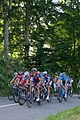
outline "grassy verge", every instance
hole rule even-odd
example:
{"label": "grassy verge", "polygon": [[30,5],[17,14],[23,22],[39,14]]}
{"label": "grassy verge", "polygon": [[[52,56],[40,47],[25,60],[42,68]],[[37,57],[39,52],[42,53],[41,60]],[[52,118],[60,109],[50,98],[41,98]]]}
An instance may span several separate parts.
{"label": "grassy verge", "polygon": [[55,115],[50,115],[46,118],[43,120],[80,120],[80,106],[78,107],[76,107],[72,109],[67,110],[63,112],[60,112]]}

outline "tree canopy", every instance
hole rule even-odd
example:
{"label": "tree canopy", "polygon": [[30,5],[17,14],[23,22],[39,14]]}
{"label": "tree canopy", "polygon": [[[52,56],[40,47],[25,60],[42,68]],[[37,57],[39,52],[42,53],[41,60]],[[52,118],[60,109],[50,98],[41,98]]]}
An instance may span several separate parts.
{"label": "tree canopy", "polygon": [[18,61],[18,63],[24,63],[26,67],[29,67],[36,66],[43,70],[48,69],[48,71],[50,71],[54,73],[56,71],[65,71],[67,68],[70,75],[71,73],[74,79],[78,78],[79,80],[80,68],[80,18],[80,1],[78,0],[62,0],[58,2],[53,2],[53,0],[1,0],[0,3],[0,55],[0,59],[7,59],[13,61]]}

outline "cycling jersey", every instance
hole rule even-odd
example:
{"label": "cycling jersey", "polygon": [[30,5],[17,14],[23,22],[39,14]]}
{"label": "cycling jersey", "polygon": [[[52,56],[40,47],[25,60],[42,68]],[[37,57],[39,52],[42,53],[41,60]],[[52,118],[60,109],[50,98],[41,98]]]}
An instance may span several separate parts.
{"label": "cycling jersey", "polygon": [[16,79],[18,82],[19,83],[22,79],[23,74],[18,74],[18,77],[17,75]]}
{"label": "cycling jersey", "polygon": [[[45,75],[47,76],[43,76],[43,84],[46,84],[48,82],[48,86],[51,86],[52,84],[52,79],[50,75]],[[49,80],[49,82],[47,81]]]}
{"label": "cycling jersey", "polygon": [[40,80],[38,79],[40,78],[39,74],[34,75],[36,76],[31,75],[30,79],[36,86],[38,84]]}
{"label": "cycling jersey", "polygon": [[65,83],[67,79],[66,75],[65,77],[63,73],[62,72],[58,78],[59,80],[63,80],[62,81],[63,86],[65,86]]}

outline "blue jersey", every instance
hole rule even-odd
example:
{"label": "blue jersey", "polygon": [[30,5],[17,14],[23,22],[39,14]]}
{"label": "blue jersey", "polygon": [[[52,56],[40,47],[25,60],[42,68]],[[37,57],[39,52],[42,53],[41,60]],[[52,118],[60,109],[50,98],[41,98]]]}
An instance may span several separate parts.
{"label": "blue jersey", "polygon": [[66,78],[62,76],[59,76],[58,78],[59,80],[66,81]]}
{"label": "blue jersey", "polygon": [[69,77],[70,76],[66,75],[65,80],[68,81],[69,81]]}
{"label": "blue jersey", "polygon": [[43,76],[43,83],[49,82],[48,81],[49,78],[51,82],[52,80],[52,79],[50,75],[46,75],[48,76]]}

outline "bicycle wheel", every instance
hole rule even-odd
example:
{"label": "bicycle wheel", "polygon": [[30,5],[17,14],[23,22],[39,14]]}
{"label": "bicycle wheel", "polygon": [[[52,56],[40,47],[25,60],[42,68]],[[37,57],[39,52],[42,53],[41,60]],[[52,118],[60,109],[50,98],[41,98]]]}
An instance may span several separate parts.
{"label": "bicycle wheel", "polygon": [[33,94],[30,94],[29,91],[26,95],[26,100],[28,108],[30,108],[33,104]]}
{"label": "bicycle wheel", "polygon": [[49,103],[50,103],[52,99],[52,94],[49,95],[49,100],[46,101]]}
{"label": "bicycle wheel", "polygon": [[13,100],[14,90],[13,91],[13,86],[11,85],[9,85],[8,98],[9,100]]}
{"label": "bicycle wheel", "polygon": [[69,96],[72,97],[73,96],[73,92],[71,91],[70,90]]}
{"label": "bicycle wheel", "polygon": [[58,101],[61,103],[62,101],[62,96],[58,95],[60,96],[57,96]]}
{"label": "bicycle wheel", "polygon": [[37,104],[40,106],[42,101],[40,100],[36,102],[38,103]]}
{"label": "bicycle wheel", "polygon": [[17,89],[14,93],[13,98],[15,103],[18,103],[18,98],[19,98]]}
{"label": "bicycle wheel", "polygon": [[73,95],[73,89],[71,88],[69,88],[68,93],[68,94],[71,98]]}
{"label": "bicycle wheel", "polygon": [[68,99],[68,94],[65,98],[65,94],[63,97],[66,102]]}
{"label": "bicycle wheel", "polygon": [[67,97],[65,98],[64,96],[64,100],[67,101]]}
{"label": "bicycle wheel", "polygon": [[80,98],[80,88],[78,88],[78,98]]}
{"label": "bicycle wheel", "polygon": [[61,103],[63,98],[62,91],[62,89],[59,89],[59,92],[57,96],[58,101]]}
{"label": "bicycle wheel", "polygon": [[21,92],[20,92],[18,100],[19,104],[22,105],[24,104],[26,100],[25,97],[25,93]]}
{"label": "bicycle wheel", "polygon": [[13,100],[13,96],[14,92],[13,94],[13,88],[11,88],[13,87],[9,88],[8,97],[9,100]]}

